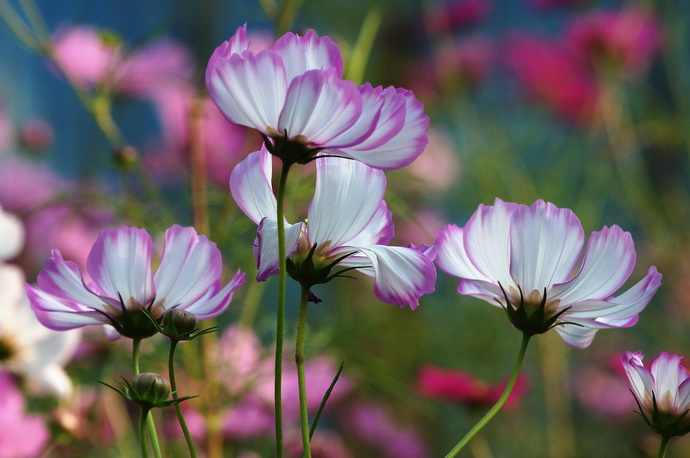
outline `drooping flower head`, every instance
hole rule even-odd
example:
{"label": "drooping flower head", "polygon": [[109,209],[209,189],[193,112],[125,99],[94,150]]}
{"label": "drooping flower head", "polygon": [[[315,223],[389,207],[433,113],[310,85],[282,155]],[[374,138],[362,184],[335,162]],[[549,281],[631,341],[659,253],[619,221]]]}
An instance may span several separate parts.
{"label": "drooping flower head", "polygon": [[217,48],[210,59],[206,72],[206,83],[211,97],[228,120],[234,123],[257,129],[266,137],[266,145],[273,154],[290,163],[307,163],[319,153],[344,156],[359,160],[371,166],[384,169],[400,168],[413,161],[422,151],[427,141],[426,135],[429,119],[423,112],[423,108],[411,92],[403,89],[375,87],[367,84],[358,87],[353,82],[342,79],[343,63],[339,48],[327,37],[318,37],[312,30],[302,37],[291,33],[285,34],[269,49],[256,53],[250,52],[245,25],[239,28],[233,37]]}
{"label": "drooping flower head", "polygon": [[588,347],[599,329],[629,327],[637,322],[638,316],[660,286],[662,276],[652,266],[645,278],[620,296],[612,297],[632,273],[636,255],[631,235],[615,225],[593,233],[590,238],[579,270],[573,276],[584,242],[584,232],[580,222],[571,210],[559,208],[540,199],[529,207],[496,199],[493,206],[480,205],[463,229],[451,224],[439,230],[436,244],[438,248],[437,264],[442,271],[461,278],[458,293],[477,297],[505,308],[513,324],[522,331],[531,335],[542,333],[553,327],[569,345],[578,348]]}
{"label": "drooping flower head", "polygon": [[[327,281],[342,268],[353,268],[375,279],[374,293],[383,301],[401,306],[409,305],[413,308],[417,307],[419,297],[434,290],[436,271],[428,255],[413,248],[385,246],[393,237],[391,214],[383,200],[386,183],[384,173],[359,162],[342,158],[324,157],[316,161],[316,190],[308,212],[308,222],[285,225],[289,274],[298,281],[311,286]],[[255,253],[259,270],[256,280],[263,281],[278,271],[276,198],[271,187],[272,164],[268,152],[263,150],[252,153],[232,171],[230,182],[233,198],[246,215],[259,225]]]}
{"label": "drooping flower head", "polygon": [[671,437],[685,434],[690,431],[690,420],[687,416],[690,406],[690,375],[681,363],[683,357],[662,352],[653,362],[650,369],[645,368],[643,361],[644,355],[640,352],[626,352],[622,358],[622,363],[628,377],[632,392],[640,408],[640,413],[652,429],[657,433]]}
{"label": "drooping flower head", "polygon": [[145,307],[154,318],[160,318],[166,310],[177,308],[191,312],[199,320],[212,318],[223,312],[230,303],[233,293],[243,282],[245,276],[239,271],[224,288],[219,280],[222,270],[221,254],[215,244],[192,229],[175,225],[167,230],[160,264],[154,275],[151,267],[153,246],[151,236],[143,229],[123,226],[117,229],[103,230],[90,252],[87,262],[87,271],[94,283],[86,283],[78,266],[73,262],[64,260],[59,250],[55,250],[38,276],[38,288],[27,284],[27,292],[36,316],[46,327],[57,330],[70,329],[92,324],[105,325],[107,337],[116,338],[120,335],[133,338],[143,338],[155,334],[156,328],[140,309]]}

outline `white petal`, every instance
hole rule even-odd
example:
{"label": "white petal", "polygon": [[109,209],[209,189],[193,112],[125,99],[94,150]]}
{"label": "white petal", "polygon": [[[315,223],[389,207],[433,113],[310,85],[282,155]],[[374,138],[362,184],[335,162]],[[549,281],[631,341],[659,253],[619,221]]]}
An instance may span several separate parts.
{"label": "white petal", "polygon": [[27,295],[37,319],[45,326],[50,329],[57,330],[61,330],[72,329],[86,325],[93,324],[103,324],[109,322],[102,314],[73,302],[61,299],[46,293],[41,290],[30,285],[26,286]]}
{"label": "white petal", "polygon": [[379,207],[373,217],[360,233],[350,240],[348,244],[354,246],[388,245],[394,236],[394,225],[392,219],[392,212],[387,207],[385,201],[381,201]]}
{"label": "white petal", "polygon": [[564,324],[558,325],[554,328],[559,334],[565,342],[567,344],[575,348],[582,349],[588,347],[593,340],[598,329],[593,329],[579,323],[581,325],[571,324]]}
{"label": "white petal", "polygon": [[114,298],[122,297],[126,307],[140,307],[148,304],[154,298],[154,287],[151,268],[152,242],[150,235],[143,229],[123,226],[113,230],[102,230],[87,259],[87,269],[94,282],[107,297]]}
{"label": "white petal", "polygon": [[292,81],[295,77],[311,70],[322,70],[334,68],[337,76],[341,77],[343,66],[342,57],[336,44],[327,36],[317,37],[314,31],[310,30],[304,37],[291,33],[287,33],[277,40],[271,49],[280,56],[284,64],[288,81]]}
{"label": "white petal", "polygon": [[287,91],[285,106],[280,115],[277,131],[281,134],[286,131],[289,138],[301,137],[311,145],[320,146],[326,146],[329,141],[352,127],[362,112],[362,103],[361,96],[353,82],[345,80],[340,80],[333,69],[325,71],[312,70],[295,78],[291,83]]}
{"label": "white petal", "polygon": [[272,173],[272,166],[271,155],[263,148],[262,150],[251,153],[233,169],[230,178],[230,188],[232,196],[239,207],[251,220],[257,224],[265,217],[275,219],[277,214],[277,205],[276,198],[273,192],[271,181]]}
{"label": "white petal", "polygon": [[589,299],[605,299],[620,288],[632,272],[635,262],[635,248],[630,233],[622,231],[617,225],[610,228],[604,227],[600,232],[594,232],[589,240],[583,264],[577,276],[571,281],[561,285],[557,285],[550,291],[550,299],[559,299],[565,303],[571,303]]}
{"label": "white petal", "polygon": [[24,227],[18,217],[6,212],[0,207],[0,261],[8,260],[18,255],[24,245],[25,235]]}
{"label": "white petal", "polygon": [[469,263],[479,272],[483,273],[483,278],[477,278],[481,280],[490,279],[498,285],[499,281],[503,287],[516,286],[510,274],[510,234],[512,214],[518,209],[518,204],[504,202],[500,199],[496,199],[493,206],[486,206],[481,204],[468,221],[462,233],[465,253]]}
{"label": "white petal", "polygon": [[154,282],[156,290],[156,303],[159,303],[167,310],[177,306],[184,308],[193,303],[203,296],[217,283],[222,271],[222,261],[220,252],[215,244],[202,235],[198,235],[193,227],[183,228],[178,225],[174,225],[166,231],[163,253],[159,267],[154,277]]}
{"label": "white petal", "polygon": [[342,158],[317,158],[317,167],[316,190],[308,211],[308,236],[310,245],[317,243],[321,246],[329,242],[332,249],[343,245],[360,234],[378,212],[385,190],[386,180],[382,171],[370,167],[360,162]]}
{"label": "white petal", "polygon": [[264,51],[256,55],[247,50],[241,54],[224,55],[225,50],[218,48],[211,57],[206,72],[206,83],[213,101],[228,120],[234,123],[254,128],[267,135],[271,134],[270,128],[275,129],[278,125],[279,115],[284,105],[287,91],[287,82],[282,60],[270,50]]}
{"label": "white petal", "polygon": [[465,230],[453,224],[450,224],[438,230],[435,244],[438,248],[438,254],[436,259],[436,263],[440,269],[448,274],[464,279],[489,281],[493,280],[477,269],[470,259],[465,249],[464,236]]}
{"label": "white petal", "polygon": [[[257,281],[265,281],[270,276],[277,273],[279,268],[278,247],[278,237],[277,222],[275,219],[265,218],[261,221],[257,231],[256,248],[255,254],[257,258],[257,264],[258,268]],[[304,223],[299,223],[292,225],[285,223],[286,257],[290,257],[296,250],[302,231],[305,227]]]}
{"label": "white petal", "polygon": [[373,246],[359,248],[369,259],[375,273],[375,282],[374,291],[377,297],[382,301],[404,307],[408,304],[413,310],[419,305],[419,299],[422,295],[431,293],[435,290],[436,268],[428,257],[416,250],[402,247]]}
{"label": "white petal", "polygon": [[622,362],[632,389],[639,402],[643,402],[647,398],[651,398],[651,394],[655,388],[655,383],[654,378],[648,370],[643,366],[643,354],[639,352],[632,353],[627,351],[622,358]]}
{"label": "white petal", "polygon": [[535,290],[543,293],[544,287],[548,290],[555,284],[565,281],[573,270],[581,252],[584,239],[584,232],[578,219],[571,210],[558,208],[553,204],[538,200],[530,207],[520,206],[513,215],[510,234],[511,248],[510,271],[517,284],[521,286],[525,295]]}

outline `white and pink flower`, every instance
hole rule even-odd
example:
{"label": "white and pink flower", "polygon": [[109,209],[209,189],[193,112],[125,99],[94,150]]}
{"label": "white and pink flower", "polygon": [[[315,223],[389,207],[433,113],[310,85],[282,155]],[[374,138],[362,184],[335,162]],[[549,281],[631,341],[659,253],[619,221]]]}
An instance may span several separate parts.
{"label": "white and pink flower", "polygon": [[206,83],[212,98],[228,120],[234,123],[255,128],[275,143],[298,143],[306,156],[291,156],[289,160],[300,163],[309,161],[317,154],[339,155],[356,159],[376,168],[395,169],[409,164],[420,154],[426,144],[429,119],[423,112],[423,107],[410,91],[393,87],[383,88],[365,84],[358,87],[353,82],[342,79],[343,63],[339,48],[327,37],[318,37],[312,30],[303,37],[290,33],[283,36],[269,49],[256,53],[250,52],[245,25],[239,28],[234,36],[216,49],[209,62],[206,72]]}
{"label": "white and pink flower", "polygon": [[27,284],[27,292],[36,316],[46,327],[57,330],[71,329],[87,325],[105,325],[107,337],[116,338],[122,335],[134,338],[142,338],[155,334],[155,329],[139,309],[146,307],[155,318],[159,318],[167,309],[178,308],[190,312],[199,320],[216,317],[229,306],[234,291],[244,282],[244,274],[238,271],[232,280],[223,288],[221,283],[222,261],[220,252],[215,244],[192,229],[174,225],[166,231],[161,261],[156,273],[152,272],[152,259],[153,243],[149,234],[143,229],[126,226],[101,232],[90,253],[87,262],[87,271],[93,282],[86,282],[79,267],[75,263],[64,260],[59,250],[53,250],[44,270],[38,275],[38,288]]}
{"label": "white and pink flower", "polygon": [[[337,264],[341,267],[355,269],[375,279],[374,291],[377,297],[384,302],[416,308],[420,296],[433,292],[436,276],[435,266],[428,256],[413,248],[386,246],[393,237],[393,225],[390,212],[383,200],[386,183],[384,173],[363,163],[342,158],[324,157],[316,161],[316,190],[308,212],[308,222],[285,225],[287,255],[296,265],[305,260],[316,244],[312,259],[324,266],[344,256]],[[279,270],[276,199],[271,186],[272,166],[271,157],[266,150],[252,153],[232,171],[230,182],[231,192],[237,204],[250,219],[259,225],[255,254],[259,271],[256,279],[262,282]]]}
{"label": "white and pink flower", "polygon": [[584,232],[580,222],[571,210],[559,208],[540,199],[530,206],[496,200],[493,206],[480,205],[463,229],[452,224],[440,229],[436,243],[438,250],[437,264],[445,273],[461,278],[458,293],[477,297],[495,305],[518,308],[523,307],[528,316],[542,306],[546,320],[556,317],[553,326],[567,344],[577,348],[588,347],[599,329],[630,327],[637,322],[639,314],[645,307],[660,286],[662,276],[654,266],[650,268],[646,277],[619,297],[611,297],[625,282],[633,271],[636,255],[631,235],[615,225],[593,233],[588,243],[584,258],[576,274],[572,274],[577,265],[584,242]]}

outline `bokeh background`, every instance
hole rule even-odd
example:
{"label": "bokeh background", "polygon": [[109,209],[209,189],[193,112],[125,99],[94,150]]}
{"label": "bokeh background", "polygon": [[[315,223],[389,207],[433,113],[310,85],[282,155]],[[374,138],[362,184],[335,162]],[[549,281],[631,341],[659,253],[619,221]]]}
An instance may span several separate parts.
{"label": "bokeh background", "polygon": [[[211,52],[245,22],[256,50],[284,32],[314,30],[333,39],[341,47],[349,80],[412,89],[431,118],[428,149],[408,168],[388,173],[387,201],[396,218],[396,245],[433,243],[437,229],[450,222],[462,226],[480,203],[491,204],[495,198],[529,204],[540,198],[574,210],[588,233],[617,223],[634,235],[638,262],[628,287],[655,264],[664,275],[663,286],[633,328],[600,332],[587,350],[571,350],[553,332],[537,337],[528,351],[518,395],[470,445],[465,456],[501,457],[649,456],[659,441],[638,415],[619,361],[623,352],[642,350],[650,359],[662,351],[690,355],[690,204],[688,176],[690,120],[690,3],[682,1],[486,0],[412,1],[215,0],[183,1],[0,1],[0,50],[0,206],[23,219],[28,234],[23,252],[13,261],[33,282],[51,248],[60,248],[65,257],[83,263],[99,229],[125,224],[143,227],[158,238],[170,224],[194,225],[221,246],[228,274],[241,267],[249,279],[219,322],[222,332],[184,350],[181,363],[191,393],[203,395],[188,403],[202,450],[210,456],[270,456],[271,440],[262,370],[273,346],[275,279],[257,284],[252,249],[255,226],[236,208],[226,182],[234,164],[261,145],[255,134],[227,123],[207,99],[202,76]],[[314,387],[327,387],[341,361],[345,370],[321,424],[319,456],[439,456],[449,450],[490,405],[512,367],[521,339],[499,308],[456,294],[457,280],[440,272],[435,294],[423,297],[415,312],[378,302],[367,279],[341,279],[315,291],[325,301],[310,308],[307,357],[313,360]],[[75,395],[63,401],[20,387],[29,409],[51,432],[41,449],[44,456],[121,456],[135,441],[126,406],[93,380],[115,380],[129,368],[127,342],[107,342],[99,332],[86,332],[78,356],[65,366],[75,385]],[[314,185],[307,167],[290,180],[289,220],[303,219]],[[438,369],[459,371],[447,397],[431,397],[420,387]],[[164,342],[152,342],[144,354],[147,364],[164,372]],[[294,335],[298,290],[288,290],[288,335]],[[171,456],[184,456],[184,445],[172,425],[166,438]],[[690,455],[690,442],[685,437],[672,443],[669,456]],[[48,48],[22,36],[23,29],[41,38]]]}

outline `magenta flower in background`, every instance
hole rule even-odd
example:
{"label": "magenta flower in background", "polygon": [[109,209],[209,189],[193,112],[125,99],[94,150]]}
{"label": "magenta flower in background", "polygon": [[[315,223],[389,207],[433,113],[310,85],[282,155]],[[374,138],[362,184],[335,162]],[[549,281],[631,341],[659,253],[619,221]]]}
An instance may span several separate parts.
{"label": "magenta flower in background", "polygon": [[[316,190],[308,212],[308,223],[285,224],[287,256],[297,269],[310,257],[318,270],[347,255],[336,264],[341,267],[353,268],[375,279],[374,292],[380,300],[401,306],[409,305],[414,309],[418,304],[419,297],[434,291],[436,272],[432,261],[418,250],[411,248],[385,246],[393,238],[393,225],[383,197],[386,184],[384,173],[360,162],[340,158],[326,157],[316,161]],[[276,200],[271,183],[272,170],[271,157],[266,150],[252,153],[232,171],[230,182],[231,192],[237,204],[250,219],[259,225],[255,251],[258,268],[257,280],[263,281],[278,271]],[[310,250],[316,246],[315,251],[310,255]]]}
{"label": "magenta flower in background", "polygon": [[568,53],[564,46],[553,43],[546,39],[515,34],[506,42],[505,53],[505,63],[515,74],[518,80],[532,97],[544,103],[566,119],[587,123],[594,117],[598,95],[598,89],[595,81],[585,64]]}
{"label": "magenta flower in background", "polygon": [[648,424],[654,431],[663,436],[670,437],[683,435],[690,431],[690,421],[686,416],[690,407],[690,375],[681,363],[683,357],[662,352],[653,362],[649,370],[643,364],[644,355],[640,352],[626,352],[621,359],[630,383],[631,390],[640,409],[640,413]]}
{"label": "magenta flower in background", "polygon": [[222,265],[221,254],[215,244],[192,229],[175,225],[167,230],[160,264],[156,272],[152,273],[152,259],[153,243],[149,234],[143,229],[127,227],[102,231],[91,251],[87,263],[87,271],[93,282],[85,282],[81,271],[75,263],[64,260],[59,250],[54,250],[45,267],[38,276],[38,288],[27,284],[27,292],[36,316],[46,327],[57,330],[71,329],[91,324],[104,325],[108,338],[126,337],[141,338],[155,334],[155,328],[139,309],[146,307],[154,317],[160,318],[167,309],[178,308],[193,313],[199,320],[212,318],[223,312],[230,303],[233,293],[244,281],[244,274],[238,271],[232,280],[223,288],[220,279]]}
{"label": "magenta flower in background", "polygon": [[0,372],[0,412],[3,412],[0,416],[0,458],[27,458],[39,456],[48,443],[50,436],[49,430],[43,420],[37,415],[28,415],[25,411],[25,400],[9,374]]}
{"label": "magenta flower in background", "polygon": [[209,62],[206,72],[206,83],[212,98],[226,118],[231,122],[256,129],[273,140],[274,153],[291,162],[307,163],[318,153],[351,157],[374,167],[386,169],[400,168],[412,162],[422,151],[427,141],[426,135],[429,119],[423,112],[423,108],[410,91],[389,87],[385,89],[367,84],[357,87],[353,82],[342,79],[343,62],[339,49],[328,37],[318,37],[312,30],[303,37],[289,33],[280,38],[270,49],[256,53],[250,52],[245,26],[239,28],[234,36],[216,49]]}
{"label": "magenta flower in background", "polygon": [[452,32],[456,29],[475,25],[485,19],[491,12],[493,5],[490,0],[445,0],[434,4],[432,8],[426,13],[425,23],[428,34],[442,34]]}
{"label": "magenta flower in background", "polygon": [[[488,385],[470,374],[459,370],[450,370],[438,368],[431,366],[422,366],[417,378],[417,387],[420,394],[429,398],[443,400],[473,407],[490,407],[500,398],[506,386],[505,382]],[[505,404],[506,409],[515,408],[528,389],[528,383],[526,377],[520,375]]]}
{"label": "magenta flower in background", "polygon": [[615,225],[592,234],[579,270],[572,276],[581,253],[584,241],[584,232],[580,222],[570,209],[559,209],[553,204],[538,200],[531,206],[508,203],[496,199],[493,206],[480,205],[463,229],[451,224],[439,230],[436,244],[438,248],[437,264],[442,271],[461,278],[457,293],[478,297],[494,305],[505,307],[508,312],[524,311],[529,319],[539,316],[533,312],[543,309],[544,328],[520,329],[531,334],[543,333],[553,326],[567,344],[577,348],[584,348],[590,345],[598,329],[629,327],[637,323],[638,315],[645,307],[660,286],[661,276],[654,266],[650,268],[646,277],[619,297],[611,297],[625,282],[633,271],[636,255],[631,235]]}
{"label": "magenta flower in background", "polygon": [[586,14],[578,16],[565,34],[566,43],[577,57],[588,63],[613,65],[629,76],[634,76],[638,75],[648,68],[654,55],[659,51],[662,43],[662,28],[652,11],[641,6],[632,6],[616,10],[594,10]]}
{"label": "magenta flower in background", "polygon": [[626,420],[633,413],[635,406],[634,400],[626,389],[628,384],[626,374],[621,364],[619,352],[615,355],[609,354],[607,349],[607,354],[602,357],[588,357],[586,361],[582,361],[573,371],[572,380],[573,393],[581,404],[591,412],[605,420]]}

